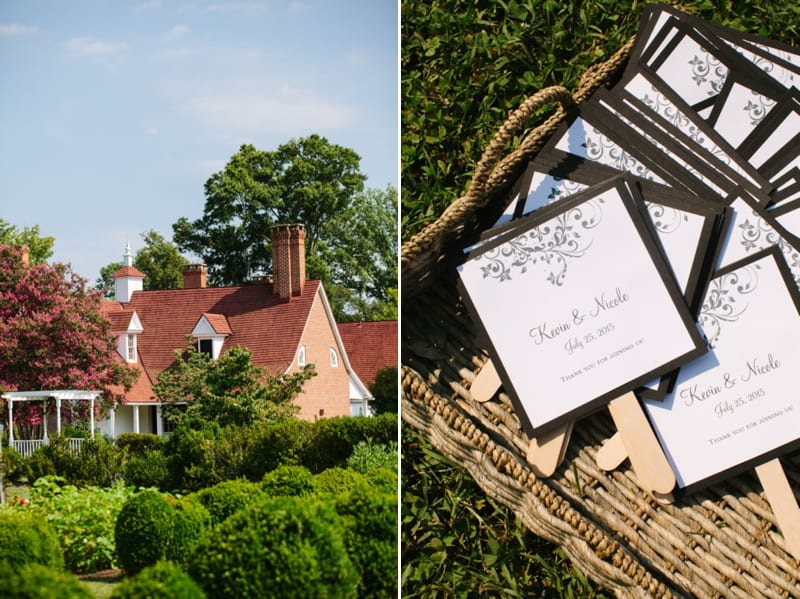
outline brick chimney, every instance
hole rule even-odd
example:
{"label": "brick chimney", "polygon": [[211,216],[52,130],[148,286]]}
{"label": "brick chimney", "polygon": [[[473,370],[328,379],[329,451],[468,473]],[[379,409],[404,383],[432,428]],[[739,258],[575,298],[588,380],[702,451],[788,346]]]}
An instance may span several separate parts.
{"label": "brick chimney", "polygon": [[288,301],[293,297],[302,295],[305,281],[305,232],[303,224],[290,224],[286,225],[275,225],[271,229],[273,287],[274,292],[282,301]]}
{"label": "brick chimney", "polygon": [[183,269],[184,289],[192,289],[205,288],[207,271],[205,264],[188,264]]}

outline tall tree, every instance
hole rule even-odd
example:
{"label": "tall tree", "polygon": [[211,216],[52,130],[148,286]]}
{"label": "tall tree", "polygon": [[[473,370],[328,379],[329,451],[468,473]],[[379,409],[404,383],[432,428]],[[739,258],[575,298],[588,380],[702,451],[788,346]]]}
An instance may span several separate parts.
{"label": "tall tree", "polygon": [[[146,275],[143,286],[145,290],[155,290],[178,289],[182,287],[183,281],[182,271],[188,260],[182,256],[176,245],[167,239],[157,231],[151,229],[141,234],[145,245],[136,254],[133,261],[134,266]],[[112,262],[102,267],[94,288],[102,292],[107,299],[113,297],[113,285],[112,275],[123,266],[123,262]]]}
{"label": "tall tree", "polygon": [[50,236],[41,237],[39,225],[35,225],[32,227],[26,227],[20,230],[15,226],[0,218],[0,245],[19,246],[27,246],[29,249],[29,259],[31,264],[38,264],[46,262],[53,254],[54,237]]}
{"label": "tall tree", "polygon": [[261,151],[250,145],[243,145],[222,171],[210,176],[205,186],[206,199],[202,218],[192,221],[182,218],[173,225],[174,239],[179,248],[200,255],[208,266],[210,283],[217,285],[243,284],[255,275],[271,272],[270,227],[274,224],[302,223],[306,230],[307,275],[322,280],[329,292],[337,315],[355,318],[364,313],[364,305],[388,300],[388,287],[396,286],[396,227],[397,198],[394,190],[363,192],[365,177],[359,170],[360,157],[352,150],[329,142],[315,134],[280,145],[275,151]]}
{"label": "tall tree", "polygon": [[0,390],[92,389],[106,389],[105,399],[111,401],[111,387],[120,385],[127,390],[134,381],[136,372],[114,359],[116,348],[109,331],[109,323],[100,313],[100,294],[87,287],[87,281],[62,264],[49,264],[28,265],[23,262],[20,249],[0,245]]}

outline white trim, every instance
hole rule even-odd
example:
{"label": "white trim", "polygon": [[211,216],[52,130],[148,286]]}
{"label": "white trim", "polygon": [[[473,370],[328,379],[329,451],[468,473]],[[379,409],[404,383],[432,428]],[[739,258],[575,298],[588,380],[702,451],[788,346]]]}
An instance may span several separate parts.
{"label": "white trim", "polygon": [[305,345],[301,345],[298,349],[297,354],[297,363],[300,368],[306,366],[307,362],[306,349]]}

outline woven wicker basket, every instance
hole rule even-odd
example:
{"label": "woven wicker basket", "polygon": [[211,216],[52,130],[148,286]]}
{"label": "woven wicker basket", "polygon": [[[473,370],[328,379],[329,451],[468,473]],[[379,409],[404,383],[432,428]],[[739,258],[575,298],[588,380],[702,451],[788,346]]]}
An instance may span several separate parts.
{"label": "woven wicker basket", "polygon": [[[598,87],[612,84],[624,65],[632,46],[632,39],[614,57],[587,72],[574,96],[561,87],[542,89],[510,116],[481,158],[467,194],[452,204],[440,218],[404,245],[401,254],[402,276],[402,419],[421,431],[439,451],[468,470],[485,492],[512,509],[531,531],[561,546],[578,567],[601,585],[624,597],[800,597],[800,566],[787,550],[754,472],[738,476],[664,506],[642,491],[627,463],[614,472],[602,472],[595,463],[596,450],[616,431],[606,411],[576,422],[565,460],[551,478],[537,480],[525,461],[528,442],[508,397],[501,393],[482,404],[471,400],[470,384],[488,358],[476,340],[476,332],[456,290],[456,276],[451,261],[502,212],[502,199],[521,170],[563,120],[567,105],[587,99]],[[553,116],[527,133],[516,150],[499,159],[511,139],[538,108],[553,103],[560,105]],[[800,488],[800,455],[788,455],[782,462],[793,488]]]}

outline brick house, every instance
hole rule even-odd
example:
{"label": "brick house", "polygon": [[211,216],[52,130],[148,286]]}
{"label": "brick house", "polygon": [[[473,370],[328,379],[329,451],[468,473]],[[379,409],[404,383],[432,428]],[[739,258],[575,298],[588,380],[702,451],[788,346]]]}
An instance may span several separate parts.
{"label": "brick house", "polygon": [[369,391],[352,366],[321,282],[305,278],[305,232],[302,225],[277,225],[272,229],[273,279],[242,286],[207,288],[205,265],[190,265],[184,270],[184,289],[163,291],[143,291],[144,274],[133,267],[130,249],[126,248],[124,266],[114,273],[115,299],[103,303],[103,311],[117,340],[118,357],[140,372],[137,383],[126,395],[125,403],[117,406],[100,425],[102,432],[115,437],[124,432],[149,432],[159,434],[167,432],[160,411],[160,402],[151,389],[159,374],[174,362],[174,350],[186,347],[187,335],[196,342],[199,350],[207,353],[214,359],[231,347],[242,346],[251,350],[253,363],[274,375],[300,371],[305,364],[314,364],[317,375],[307,382],[296,402],[300,407],[300,417],[307,420],[323,417],[348,416],[353,412],[350,405],[365,406],[370,397]]}

